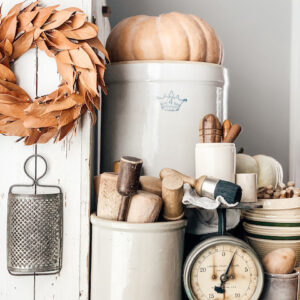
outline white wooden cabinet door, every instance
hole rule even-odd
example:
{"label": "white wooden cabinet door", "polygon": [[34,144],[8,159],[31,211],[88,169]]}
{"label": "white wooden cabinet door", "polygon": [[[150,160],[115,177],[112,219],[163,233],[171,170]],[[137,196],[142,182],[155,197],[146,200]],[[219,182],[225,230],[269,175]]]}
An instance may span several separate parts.
{"label": "white wooden cabinet door", "polygon": [[[93,144],[93,137],[90,118],[87,114],[81,123],[77,135],[72,137],[68,137],[63,141],[57,144],[38,145],[38,153],[46,158],[49,168],[47,175],[42,182],[46,184],[56,184],[62,187],[64,195],[64,225],[63,248],[63,266],[60,274],[48,276],[12,276],[7,272],[6,255],[6,231],[7,197],[8,190],[11,185],[17,183],[29,183],[23,172],[23,164],[26,158],[34,152],[34,148],[25,146],[20,142],[16,144],[16,138],[0,136],[0,300],[88,300],[89,296],[90,232],[90,224],[89,219],[90,215],[91,189],[93,162],[92,158]],[[15,62],[14,67],[19,85],[27,91],[32,98],[46,94],[56,89],[59,82],[55,61],[47,57],[45,53],[32,49]],[[61,8],[75,6],[84,10],[90,21],[94,18],[101,27],[99,31],[99,36],[102,41],[106,38],[109,29],[108,22],[103,20],[101,8],[105,0],[94,0],[97,4],[90,0],[42,0],[40,4],[45,5],[60,4]],[[3,0],[3,12],[4,16],[10,8],[22,0]]]}

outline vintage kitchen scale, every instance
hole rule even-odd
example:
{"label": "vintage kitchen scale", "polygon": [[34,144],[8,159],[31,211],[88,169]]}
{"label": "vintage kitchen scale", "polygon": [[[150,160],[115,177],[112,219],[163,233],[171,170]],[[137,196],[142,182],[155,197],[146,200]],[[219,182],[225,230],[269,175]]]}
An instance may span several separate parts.
{"label": "vintage kitchen scale", "polygon": [[[236,299],[241,300],[258,300],[263,290],[264,280],[264,272],[260,260],[255,252],[248,244],[241,240],[226,234],[226,209],[218,208],[219,228],[218,236],[209,238],[197,245],[188,256],[185,262],[183,277],[185,291],[188,299],[193,300],[232,300]],[[245,209],[254,208],[248,203],[240,203],[234,208]],[[252,204],[256,207],[258,205]]]}

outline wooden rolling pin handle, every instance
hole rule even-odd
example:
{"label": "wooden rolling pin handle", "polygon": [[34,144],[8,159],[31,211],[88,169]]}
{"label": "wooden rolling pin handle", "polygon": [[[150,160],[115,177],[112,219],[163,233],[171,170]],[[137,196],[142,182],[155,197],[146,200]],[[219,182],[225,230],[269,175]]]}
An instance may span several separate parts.
{"label": "wooden rolling pin handle", "polygon": [[228,134],[230,130],[232,125],[230,121],[228,119],[224,121],[223,124],[222,128],[223,130],[223,139],[225,139]]}
{"label": "wooden rolling pin handle", "polygon": [[121,202],[121,204],[118,216],[118,221],[125,221],[127,218],[128,211],[130,204],[130,198],[132,197],[128,196],[123,196]]}
{"label": "wooden rolling pin handle", "polygon": [[240,133],[241,131],[241,126],[237,124],[233,124],[228,133],[226,137],[224,138],[223,142],[226,143],[233,143],[236,139]]}
{"label": "wooden rolling pin handle", "polygon": [[202,196],[202,187],[204,182],[206,178],[206,176],[203,176],[199,177],[199,178],[195,180],[195,184],[194,188],[198,195],[201,196]]}
{"label": "wooden rolling pin handle", "polygon": [[195,185],[195,179],[194,179],[179,172],[175,170],[167,168],[165,168],[160,171],[160,177],[162,181],[166,176],[169,176],[176,175],[181,177],[184,183],[190,184],[193,188]]}
{"label": "wooden rolling pin handle", "polygon": [[183,181],[183,182],[191,185],[191,187],[193,187],[199,196],[202,196],[202,187],[204,182],[207,177],[206,176],[202,176],[197,179],[194,179],[183,174],[182,174],[179,172],[172,169],[165,168],[161,170],[160,175],[161,179],[163,180],[166,178],[171,176],[176,177],[180,177]]}
{"label": "wooden rolling pin handle", "polygon": [[113,172],[118,174],[119,173],[120,165],[120,161],[115,161],[113,164]]}
{"label": "wooden rolling pin handle", "polygon": [[125,221],[127,216],[128,209],[129,207],[130,197],[137,192],[139,185],[139,180],[141,172],[143,161],[140,159],[133,157],[123,156],[120,161],[120,166],[118,178],[117,183],[117,189],[119,193],[123,196],[118,218],[119,221]]}

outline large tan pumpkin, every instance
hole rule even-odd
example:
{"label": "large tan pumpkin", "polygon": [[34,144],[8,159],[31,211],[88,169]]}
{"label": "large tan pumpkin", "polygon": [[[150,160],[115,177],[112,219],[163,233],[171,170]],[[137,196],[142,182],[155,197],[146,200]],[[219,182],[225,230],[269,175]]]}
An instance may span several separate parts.
{"label": "large tan pumpkin", "polygon": [[164,14],[157,17],[152,16],[140,15],[127,18],[123,20],[115,26],[108,37],[106,47],[112,62],[122,61],[145,60],[180,60],[205,62],[221,64],[223,57],[223,48],[221,43],[212,28],[202,19],[194,15],[188,15],[176,12]]}

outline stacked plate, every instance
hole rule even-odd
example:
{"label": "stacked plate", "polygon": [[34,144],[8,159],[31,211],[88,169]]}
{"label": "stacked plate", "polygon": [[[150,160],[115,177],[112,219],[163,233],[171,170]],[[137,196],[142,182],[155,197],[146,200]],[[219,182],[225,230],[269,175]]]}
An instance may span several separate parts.
{"label": "stacked plate", "polygon": [[300,265],[300,198],[292,198],[288,199],[274,199],[262,200],[260,201],[264,208],[250,210],[245,212],[243,226],[245,230],[247,239],[255,251],[262,257],[271,251],[280,248],[291,248],[295,250],[297,257],[297,264]]}

